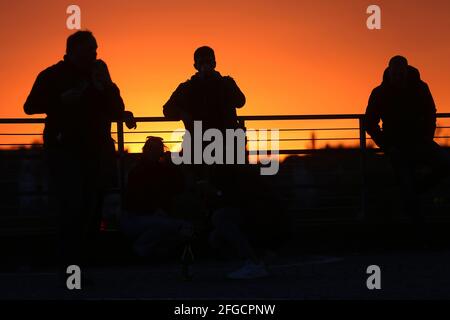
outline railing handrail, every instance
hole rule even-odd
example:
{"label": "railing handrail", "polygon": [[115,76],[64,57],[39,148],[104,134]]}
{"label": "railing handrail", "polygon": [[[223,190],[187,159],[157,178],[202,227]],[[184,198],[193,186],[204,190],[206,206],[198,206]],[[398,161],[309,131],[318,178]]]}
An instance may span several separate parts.
{"label": "railing handrail", "polygon": [[[363,118],[365,114],[305,114],[301,115],[246,115],[238,116],[239,120],[249,121],[280,120],[350,120],[358,120]],[[33,124],[45,123],[45,118],[0,118],[0,124],[24,124],[28,123]],[[136,121],[141,122],[175,122],[178,120],[171,120],[166,118],[162,116],[154,116],[152,117],[135,117]],[[437,118],[450,118],[450,113],[437,113]]]}
{"label": "railing handrail", "polygon": [[[365,127],[364,114],[312,114],[308,115],[246,115],[238,116],[239,121],[243,124],[247,121],[285,121],[308,120],[358,120],[358,126],[354,129],[359,131],[359,137],[352,138],[350,139],[359,140],[359,145],[361,180],[361,209],[359,218],[363,218],[366,211],[366,195],[367,193],[365,171],[366,173],[366,164],[367,140]],[[113,122],[117,123],[117,134],[119,173],[119,184],[118,189],[121,194],[122,200],[125,187],[125,160],[126,154],[124,146],[127,144],[124,140],[124,131],[124,122],[120,120]],[[0,124],[41,124],[45,123],[46,118],[0,118]],[[310,154],[314,152],[324,152],[329,150],[301,149],[290,149],[286,150],[279,150],[279,154]],[[177,120],[171,120],[161,116],[156,117],[135,117],[136,122],[177,122]],[[437,118],[450,118],[450,113],[437,113]],[[339,138],[342,139],[349,139],[347,138]]]}

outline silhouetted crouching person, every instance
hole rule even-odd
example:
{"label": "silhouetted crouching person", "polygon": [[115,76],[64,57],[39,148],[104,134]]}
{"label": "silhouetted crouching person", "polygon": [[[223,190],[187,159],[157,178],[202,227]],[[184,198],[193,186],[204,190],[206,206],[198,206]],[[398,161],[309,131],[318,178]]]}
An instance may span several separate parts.
{"label": "silhouetted crouching person", "polygon": [[183,191],[184,181],[180,169],[171,163],[169,154],[165,154],[162,139],[157,137],[149,137],[144,145],[142,157],[135,167],[129,173],[126,191],[125,206],[126,213],[121,222],[121,230],[132,239],[134,251],[141,257],[165,257],[175,252],[188,236],[192,235],[192,224],[174,216],[173,207],[174,198]]}
{"label": "silhouetted crouching person", "polygon": [[24,110],[27,114],[47,114],[44,132],[44,147],[47,155],[49,167],[49,190],[51,203],[59,218],[59,240],[60,272],[65,275],[67,265],[83,265],[86,261],[87,249],[94,247],[92,243],[99,229],[102,210],[103,192],[114,173],[115,167],[115,149],[110,130],[112,121],[125,118],[128,126],[135,126],[132,113],[124,111],[124,105],[118,87],[112,82],[106,64],[100,60],[96,60],[97,42],[90,31],[79,31],[68,37],[65,59],[46,69],[39,74],[25,103]]}
{"label": "silhouetted crouching person", "polygon": [[[416,68],[410,66],[405,58],[401,56],[395,56],[389,61],[389,66],[384,72],[382,84],[372,91],[366,111],[366,128],[368,133],[374,141],[386,154],[390,159],[400,185],[406,213],[411,216],[417,227],[423,223],[423,214],[420,207],[419,194],[448,174],[448,158],[442,149],[433,140],[436,127],[436,110],[434,101],[427,84],[421,80],[419,72]],[[382,129],[378,124],[382,120]]]}

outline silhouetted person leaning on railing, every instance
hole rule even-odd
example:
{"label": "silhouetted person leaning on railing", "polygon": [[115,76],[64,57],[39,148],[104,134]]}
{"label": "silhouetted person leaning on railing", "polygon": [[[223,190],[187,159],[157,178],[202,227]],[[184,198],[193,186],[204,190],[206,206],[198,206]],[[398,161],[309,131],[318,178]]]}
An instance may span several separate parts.
{"label": "silhouetted person leaning on railing", "polygon": [[116,169],[114,141],[111,137],[111,121],[125,120],[128,127],[136,127],[132,112],[124,112],[124,105],[118,88],[112,81],[106,64],[97,58],[97,43],[92,33],[88,31],[78,31],[68,37],[65,59],[46,69],[39,74],[25,103],[24,110],[27,114],[47,114],[44,132],[44,147],[48,158],[50,179],[49,186],[50,201],[58,216],[60,268],[61,275],[65,275],[65,268],[69,265],[80,265],[85,263],[87,248],[92,248],[94,238],[99,230],[102,211],[103,192]]}
{"label": "silhouetted person leaning on railing", "polygon": [[[425,82],[421,80],[419,70],[409,65],[407,59],[401,56],[396,56],[390,59],[388,68],[384,72],[382,84],[374,89],[370,96],[365,116],[365,123],[367,131],[374,141],[385,153],[389,158],[394,169],[400,185],[406,213],[411,216],[416,226],[420,227],[424,222],[424,217],[420,205],[419,194],[438,182],[438,178],[448,175],[449,170],[448,157],[440,147],[433,140],[436,127],[436,109],[434,101],[428,86]],[[382,120],[382,128],[378,125]]]}

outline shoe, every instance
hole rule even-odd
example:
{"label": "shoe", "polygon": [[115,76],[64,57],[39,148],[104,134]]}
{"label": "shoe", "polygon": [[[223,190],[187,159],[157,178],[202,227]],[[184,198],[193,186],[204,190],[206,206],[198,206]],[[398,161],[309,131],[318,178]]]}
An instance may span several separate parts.
{"label": "shoe", "polygon": [[226,278],[236,280],[253,279],[262,278],[269,276],[269,274],[264,265],[265,264],[259,263],[261,264],[256,264],[250,261],[247,261],[241,268],[233,272],[228,274]]}

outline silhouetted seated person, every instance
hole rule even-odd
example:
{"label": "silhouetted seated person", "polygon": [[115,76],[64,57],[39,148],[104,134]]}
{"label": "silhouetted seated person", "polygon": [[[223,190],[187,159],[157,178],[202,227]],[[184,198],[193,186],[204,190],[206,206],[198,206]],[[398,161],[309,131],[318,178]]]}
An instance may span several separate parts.
{"label": "silhouetted seated person", "polygon": [[103,193],[115,172],[115,153],[114,142],[111,136],[111,122],[124,119],[129,127],[136,127],[132,112],[124,112],[124,105],[118,88],[112,81],[105,63],[97,58],[97,43],[92,33],[88,31],[78,31],[68,37],[65,59],[46,69],[39,74],[24,105],[24,111],[28,114],[47,114],[44,132],[44,148],[47,155],[49,167],[49,190],[51,203],[58,216],[61,272],[65,275],[67,265],[79,265],[85,262],[87,248],[93,248],[92,241],[99,230],[102,210]]}
{"label": "silhouetted seated person", "polygon": [[[212,176],[210,188],[210,202],[207,206],[211,208],[211,223],[213,228],[209,238],[211,246],[216,249],[234,254],[239,258],[245,261],[243,266],[227,275],[229,279],[253,279],[265,277],[269,275],[264,262],[264,258],[267,253],[276,251],[281,246],[287,234],[286,217],[274,191],[263,179],[259,174],[259,166],[247,165],[227,170],[221,170]],[[217,175],[227,174],[229,179],[224,179]]]}
{"label": "silhouetted seated person", "polygon": [[133,240],[133,250],[142,257],[163,257],[175,252],[193,232],[191,223],[185,220],[176,217],[173,207],[174,198],[182,192],[184,187],[184,181],[180,168],[172,164],[170,158],[170,153],[165,153],[165,147],[161,138],[155,137],[149,137],[144,145],[141,159],[129,173],[125,201],[125,215],[121,222],[121,230]]}
{"label": "silhouetted seated person", "polygon": [[[246,101],[245,97],[233,79],[228,76],[222,76],[219,72],[215,70],[216,66],[214,50],[206,45],[197,49],[194,54],[194,67],[198,72],[187,81],[180,84],[163,107],[163,113],[168,119],[175,120],[182,120],[186,130],[188,130],[193,138],[194,132],[194,121],[202,121],[202,125],[203,131],[213,128],[223,131],[228,128],[235,129],[239,127],[236,109],[243,107]],[[192,151],[194,147],[192,143]]]}
{"label": "silhouetted seated person", "polygon": [[[436,127],[436,110],[434,101],[428,86],[425,82],[421,80],[419,70],[409,65],[407,59],[401,56],[395,56],[390,60],[388,68],[384,72],[382,84],[372,91],[366,111],[366,130],[373,140],[386,154],[390,159],[400,184],[403,196],[406,213],[411,216],[417,224],[421,224],[423,219],[418,196],[423,191],[438,182],[439,178],[443,177],[448,174],[448,158],[442,149],[433,140]],[[382,120],[382,129],[378,124]]]}

